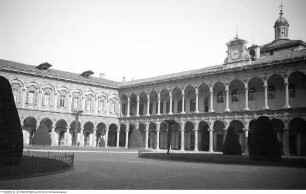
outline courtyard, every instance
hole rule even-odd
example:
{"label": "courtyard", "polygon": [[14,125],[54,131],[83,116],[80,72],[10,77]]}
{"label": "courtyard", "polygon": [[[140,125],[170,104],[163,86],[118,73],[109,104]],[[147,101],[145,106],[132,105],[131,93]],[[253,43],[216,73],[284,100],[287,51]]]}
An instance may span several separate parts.
{"label": "courtyard", "polygon": [[62,173],[38,177],[1,181],[0,184],[0,189],[25,190],[33,189],[44,190],[50,190],[54,189],[61,190],[95,190],[120,189],[118,190],[131,189],[149,189],[153,190],[162,189],[194,189],[198,190],[205,189],[306,189],[306,168],[300,168],[273,167],[263,166],[227,165],[216,164],[166,161],[143,159],[137,157],[137,153],[122,153],[118,152],[114,153],[98,152],[77,152],[75,155],[75,169]]}

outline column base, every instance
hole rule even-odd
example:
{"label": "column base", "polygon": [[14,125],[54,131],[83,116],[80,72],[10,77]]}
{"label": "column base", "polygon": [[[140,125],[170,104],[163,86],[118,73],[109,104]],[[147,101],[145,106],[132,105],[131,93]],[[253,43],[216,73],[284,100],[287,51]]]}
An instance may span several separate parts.
{"label": "column base", "polygon": [[284,108],[290,108],[290,105],[284,105]]}
{"label": "column base", "polygon": [[181,112],[181,114],[185,114],[185,112]]}
{"label": "column base", "polygon": [[155,114],[158,115],[162,115],[159,113]]}
{"label": "column base", "polygon": [[150,114],[146,114],[146,116],[150,116]]}
{"label": "column base", "polygon": [[223,111],[226,112],[230,112],[230,110],[231,109],[227,108]]}
{"label": "column base", "polygon": [[200,151],[198,149],[194,149],[195,153],[196,152]]}
{"label": "column base", "polygon": [[249,108],[244,108],[244,111],[249,111]]}
{"label": "column base", "polygon": [[199,113],[199,111],[195,111],[195,113]]}
{"label": "column base", "polygon": [[268,110],[269,108],[270,107],[267,106],[263,107],[263,109]]}
{"label": "column base", "polygon": [[136,117],[139,117],[141,115],[137,114],[136,113]]}
{"label": "column base", "polygon": [[126,115],[126,117],[130,117],[130,115]]}
{"label": "column base", "polygon": [[170,112],[169,111],[168,115],[172,115],[174,113]]}
{"label": "column base", "polygon": [[212,110],[209,110],[209,112],[214,112],[213,108]]}

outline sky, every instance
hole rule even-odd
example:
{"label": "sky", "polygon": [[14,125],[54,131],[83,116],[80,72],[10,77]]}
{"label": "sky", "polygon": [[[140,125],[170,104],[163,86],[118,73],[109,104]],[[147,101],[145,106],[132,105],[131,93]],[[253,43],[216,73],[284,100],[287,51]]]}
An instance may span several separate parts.
{"label": "sky", "polygon": [[[51,68],[80,74],[88,69],[96,73],[92,76],[98,77],[100,73],[104,73],[107,80],[122,81],[122,77],[126,77],[127,81],[157,76],[222,64],[226,57],[227,43],[236,36],[236,30],[239,37],[248,41],[248,46],[255,44],[260,45],[268,43],[274,40],[274,23],[279,16],[279,10],[280,0],[127,0],[0,0],[0,59],[8,60],[33,65],[38,65],[45,62],[52,64]],[[289,39],[295,39],[306,40],[306,0],[282,0],[284,16],[289,21]]]}

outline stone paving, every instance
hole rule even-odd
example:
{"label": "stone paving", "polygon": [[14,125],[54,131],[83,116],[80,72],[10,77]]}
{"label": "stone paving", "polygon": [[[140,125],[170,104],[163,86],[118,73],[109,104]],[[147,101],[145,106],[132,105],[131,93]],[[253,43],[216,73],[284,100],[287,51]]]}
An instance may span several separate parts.
{"label": "stone paving", "polygon": [[138,158],[136,153],[102,153],[92,152],[88,153],[82,152],[77,152],[75,160],[75,169],[67,172],[45,176],[21,179],[0,181],[0,189],[26,190],[31,189],[48,190],[52,189],[65,190],[81,190],[86,189],[95,190],[120,189],[118,190],[129,189],[194,189],[198,190],[205,189],[306,189],[306,169],[298,168],[272,167],[256,166],[234,165],[227,165],[200,163],[195,163],[141,159]]}

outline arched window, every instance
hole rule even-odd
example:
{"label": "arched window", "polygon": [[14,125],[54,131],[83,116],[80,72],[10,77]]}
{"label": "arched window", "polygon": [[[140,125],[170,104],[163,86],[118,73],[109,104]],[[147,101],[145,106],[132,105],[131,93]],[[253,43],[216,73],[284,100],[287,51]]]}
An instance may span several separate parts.
{"label": "arched window", "polygon": [[256,89],[253,87],[251,87],[248,91],[248,100],[250,101],[255,100]]}
{"label": "arched window", "polygon": [[53,102],[52,104],[53,98],[53,88],[51,86],[47,86],[43,88],[43,94],[42,105],[45,107],[49,107],[53,106]]}
{"label": "arched window", "polygon": [[85,107],[85,111],[93,111],[94,109],[94,99],[92,94],[88,94],[90,95],[86,95]]}
{"label": "arched window", "polygon": [[33,106],[37,105],[38,93],[38,88],[34,85],[30,85],[27,89],[26,104],[32,106]]}
{"label": "arched window", "polygon": [[236,88],[234,91],[233,89],[231,96],[232,94],[232,102],[238,102],[239,101],[238,98],[238,91]]}
{"label": "arched window", "polygon": [[57,106],[60,108],[67,108],[68,106],[68,91],[64,90],[66,89],[63,89],[59,90],[57,102]]}
{"label": "arched window", "polygon": [[268,99],[274,99],[275,97],[275,88],[273,86],[269,86],[268,89]]}
{"label": "arched window", "polygon": [[223,103],[224,101],[224,93],[221,91],[217,93],[217,103]]}
{"label": "arched window", "polygon": [[74,94],[73,92],[72,103],[72,109],[76,109],[77,110],[81,109],[81,94],[79,92],[75,92]]}
{"label": "arched window", "polygon": [[16,106],[21,106],[22,98],[22,85],[19,83],[11,83],[11,86],[13,94],[14,99]]}

